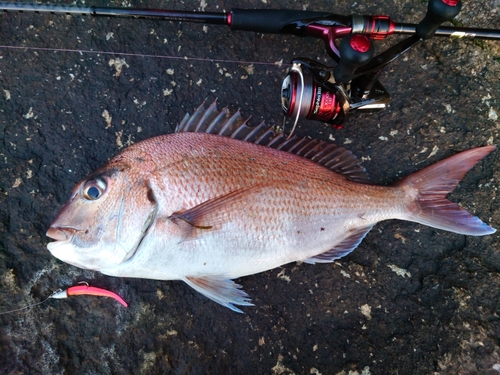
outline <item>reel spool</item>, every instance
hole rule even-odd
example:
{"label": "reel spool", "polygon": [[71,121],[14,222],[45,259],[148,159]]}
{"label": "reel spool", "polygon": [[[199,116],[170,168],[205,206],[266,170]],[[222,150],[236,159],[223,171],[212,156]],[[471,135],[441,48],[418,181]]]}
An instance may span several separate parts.
{"label": "reel spool", "polygon": [[293,68],[283,81],[281,92],[281,97],[282,107],[286,117],[304,117],[310,119],[334,124],[336,119],[342,113],[347,98],[342,95],[338,95],[338,90],[332,91],[314,81],[312,72],[302,71],[300,64],[294,64]]}

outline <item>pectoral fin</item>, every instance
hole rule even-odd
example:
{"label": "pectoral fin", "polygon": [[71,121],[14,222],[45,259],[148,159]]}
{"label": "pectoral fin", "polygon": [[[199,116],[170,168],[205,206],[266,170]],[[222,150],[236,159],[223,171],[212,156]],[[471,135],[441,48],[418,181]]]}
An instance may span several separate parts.
{"label": "pectoral fin", "polygon": [[312,257],[305,260],[303,262],[312,264],[319,263],[328,263],[347,255],[355,249],[361,242],[368,232],[372,229],[373,225],[370,226],[359,228],[355,230],[346,238],[340,243],[333,248],[325,252]]}
{"label": "pectoral fin", "polygon": [[233,305],[254,306],[250,301],[249,296],[241,289],[241,286],[228,279],[223,276],[216,276],[212,275],[210,276],[187,277],[183,279],[189,286],[210,299],[236,312],[242,313],[244,312]]}
{"label": "pectoral fin", "polygon": [[181,220],[190,225],[186,232],[187,237],[193,236],[193,229],[206,230],[214,230],[230,220],[230,213],[235,211],[235,205],[242,202],[247,202],[254,196],[263,193],[263,186],[253,186],[246,188],[242,188],[229,193],[206,201],[198,205],[186,210],[174,213],[168,218],[175,222]]}

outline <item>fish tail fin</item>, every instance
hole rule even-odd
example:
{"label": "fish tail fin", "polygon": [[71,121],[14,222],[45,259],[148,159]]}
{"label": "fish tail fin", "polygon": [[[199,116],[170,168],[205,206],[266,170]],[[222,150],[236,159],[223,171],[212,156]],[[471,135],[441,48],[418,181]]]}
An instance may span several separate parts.
{"label": "fish tail fin", "polygon": [[486,146],[465,151],[450,157],[413,174],[400,181],[396,185],[402,187],[409,187],[414,197],[408,207],[410,212],[405,219],[433,227],[461,234],[478,236],[491,234],[497,231],[468,212],[457,204],[448,200],[446,196],[453,191],[464,176],[478,162],[494,150],[497,146]]}

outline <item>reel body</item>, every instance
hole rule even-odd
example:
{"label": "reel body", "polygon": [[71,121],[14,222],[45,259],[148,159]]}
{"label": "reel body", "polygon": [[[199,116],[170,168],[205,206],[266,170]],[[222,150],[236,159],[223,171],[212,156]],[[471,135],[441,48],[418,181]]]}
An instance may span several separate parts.
{"label": "reel body", "polygon": [[337,84],[333,79],[333,70],[315,61],[306,59],[297,59],[292,61],[292,67],[289,73],[283,81],[281,92],[281,99],[283,111],[287,117],[303,117],[333,124],[341,124],[344,120],[349,110],[349,94],[342,85]]}
{"label": "reel body", "polygon": [[389,93],[377,79],[379,72],[374,75],[371,71],[353,80],[357,69],[371,61],[374,54],[374,48],[370,38],[364,34],[354,33],[342,39],[339,48],[339,62],[334,68],[325,66],[313,60],[303,58],[292,60],[292,68],[283,82],[281,91],[282,107],[286,117],[303,117],[337,125],[342,124],[349,112],[355,109],[372,110],[385,108],[390,99]]}
{"label": "reel body", "polygon": [[353,81],[347,85],[335,82],[334,75],[334,68],[325,66],[315,61],[307,59],[294,59],[290,71],[283,81],[281,91],[281,102],[283,111],[286,117],[302,117],[335,125],[342,125],[351,110],[376,111],[385,109],[390,101],[390,94],[377,79],[369,91],[363,90],[360,84],[361,80]]}

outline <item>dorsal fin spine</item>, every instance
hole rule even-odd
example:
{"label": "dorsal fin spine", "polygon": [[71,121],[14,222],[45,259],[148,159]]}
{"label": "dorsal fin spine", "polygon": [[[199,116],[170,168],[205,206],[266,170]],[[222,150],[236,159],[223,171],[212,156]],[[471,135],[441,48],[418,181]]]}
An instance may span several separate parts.
{"label": "dorsal fin spine", "polygon": [[188,120],[184,127],[185,131],[192,131],[191,128],[194,125],[196,129],[196,126],[199,122],[200,117],[205,113],[205,107],[204,109],[205,100],[196,110],[192,117]]}
{"label": "dorsal fin spine", "polygon": [[[243,139],[247,136],[244,136],[245,132],[248,132],[250,128],[247,123],[248,121],[248,119],[244,121],[231,133],[230,138],[245,140]],[[244,135],[241,136],[239,135],[240,133]]]}
{"label": "dorsal fin spine", "polygon": [[[273,133],[274,135],[273,129],[269,127],[260,137],[259,136],[255,142],[256,144],[260,144],[264,141],[266,137],[271,136],[271,138]],[[263,123],[261,124],[267,127],[268,126],[264,123]]]}
{"label": "dorsal fin spine", "polygon": [[216,134],[215,128],[221,123],[223,123],[223,119],[226,117],[228,110],[226,106],[216,117],[215,117],[209,125],[206,130],[206,132],[212,134]]}
{"label": "dorsal fin spine", "polygon": [[241,116],[239,111],[237,111],[230,117],[224,125],[223,127],[218,134],[223,136],[227,136],[233,133],[231,130],[232,126],[239,120],[241,119]]}
{"label": "dorsal fin spine", "polygon": [[302,150],[308,146],[309,142],[309,140],[305,139],[301,139],[297,140],[295,144],[290,147],[289,152],[296,153],[294,154],[302,155]]}
{"label": "dorsal fin spine", "polygon": [[319,157],[321,158],[314,160],[317,162],[323,165],[331,159],[335,153],[339,153],[339,148],[334,145],[330,145],[329,149],[324,151],[326,152],[324,154],[323,156],[320,155]]}
{"label": "dorsal fin spine", "polygon": [[[251,130],[244,139],[246,141],[251,141],[251,139],[261,132],[263,128],[268,126],[266,124],[262,122],[262,123],[255,127],[256,128],[251,128]],[[254,142],[256,142],[255,140]]]}
{"label": "dorsal fin spine", "polygon": [[217,116],[217,111],[216,102],[213,102],[205,112],[200,119],[198,124],[195,129],[196,133],[202,130],[205,123],[211,123],[212,119]]}
{"label": "dorsal fin spine", "polygon": [[306,157],[311,158],[311,160],[317,155],[322,155],[324,151],[324,150],[329,148],[329,144],[325,147],[324,148],[324,144],[318,143],[315,147],[310,150],[305,156]]}

